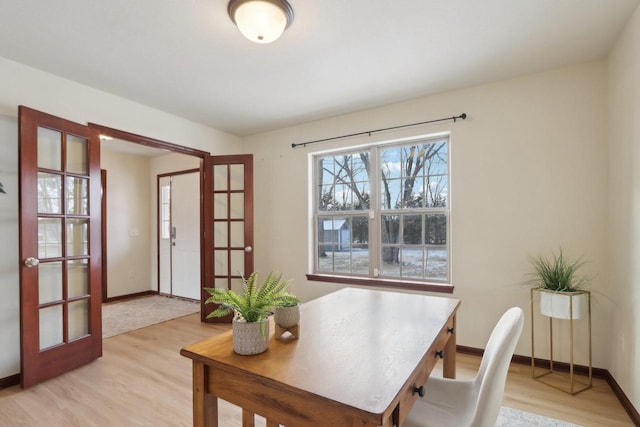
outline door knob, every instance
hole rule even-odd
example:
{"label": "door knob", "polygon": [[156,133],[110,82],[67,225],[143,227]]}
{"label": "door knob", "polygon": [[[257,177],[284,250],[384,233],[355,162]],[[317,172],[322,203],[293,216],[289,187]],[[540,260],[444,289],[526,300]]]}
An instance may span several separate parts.
{"label": "door knob", "polygon": [[247,253],[251,253],[252,251],[252,247],[250,246],[246,246],[244,249],[245,252]]}
{"label": "door knob", "polygon": [[30,268],[35,267],[39,265],[39,261],[37,258],[31,257],[29,257],[25,259],[24,264],[25,266]]}

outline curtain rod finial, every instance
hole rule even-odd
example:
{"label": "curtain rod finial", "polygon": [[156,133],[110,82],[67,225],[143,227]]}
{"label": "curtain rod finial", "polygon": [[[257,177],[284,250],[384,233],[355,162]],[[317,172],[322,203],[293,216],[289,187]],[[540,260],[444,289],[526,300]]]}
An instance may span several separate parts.
{"label": "curtain rod finial", "polygon": [[464,121],[467,117],[467,114],[466,113],[462,113],[460,116],[460,119],[461,117]]}

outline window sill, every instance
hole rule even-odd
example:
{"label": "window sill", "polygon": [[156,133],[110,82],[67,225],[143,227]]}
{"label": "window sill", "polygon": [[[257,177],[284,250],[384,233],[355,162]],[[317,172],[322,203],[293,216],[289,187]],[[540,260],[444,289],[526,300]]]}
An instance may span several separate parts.
{"label": "window sill", "polygon": [[449,284],[442,284],[430,282],[423,282],[400,280],[372,278],[357,277],[333,275],[319,274],[306,274],[307,280],[322,282],[338,283],[350,285],[381,287],[408,290],[413,290],[444,293],[452,294],[454,290],[454,286]]}

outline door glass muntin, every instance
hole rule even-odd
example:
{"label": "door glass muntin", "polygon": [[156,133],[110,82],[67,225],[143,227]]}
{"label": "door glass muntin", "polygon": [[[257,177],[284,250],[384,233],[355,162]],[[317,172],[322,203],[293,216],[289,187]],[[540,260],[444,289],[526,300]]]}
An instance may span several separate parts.
{"label": "door glass muntin", "polygon": [[[39,347],[41,351],[81,338],[89,333],[89,232],[89,198],[90,180],[88,174],[88,139],[45,127],[37,127],[37,143],[38,189],[37,194],[38,218],[38,257],[44,260],[40,265],[38,280],[39,322],[40,326]],[[62,259],[52,262],[45,261],[51,258]],[[68,256],[77,259],[67,260]]]}

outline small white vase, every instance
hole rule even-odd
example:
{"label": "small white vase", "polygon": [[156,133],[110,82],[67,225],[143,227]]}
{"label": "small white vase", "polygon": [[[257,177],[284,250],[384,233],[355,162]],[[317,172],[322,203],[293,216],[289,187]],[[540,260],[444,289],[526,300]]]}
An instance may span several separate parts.
{"label": "small white vase", "polygon": [[233,348],[236,353],[242,355],[253,355],[263,353],[268,349],[269,341],[269,320],[268,318],[258,322],[247,322],[234,318],[232,325]]}
{"label": "small white vase", "polygon": [[[549,291],[541,290],[540,305],[541,314],[545,316],[560,319],[581,319],[586,313],[588,304],[587,299],[587,295],[583,293],[573,293]],[[570,306],[572,309],[572,317]]]}
{"label": "small white vase", "polygon": [[278,307],[275,310],[274,317],[275,323],[279,326],[283,328],[290,328],[298,324],[300,320],[300,308],[298,304],[294,306]]}

